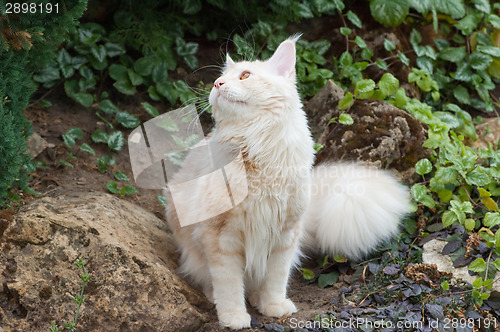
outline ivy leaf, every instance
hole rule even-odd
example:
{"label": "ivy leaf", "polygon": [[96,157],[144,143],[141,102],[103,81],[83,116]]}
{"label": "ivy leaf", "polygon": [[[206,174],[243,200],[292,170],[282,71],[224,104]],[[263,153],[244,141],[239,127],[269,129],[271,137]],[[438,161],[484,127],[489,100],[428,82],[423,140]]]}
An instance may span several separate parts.
{"label": "ivy leaf", "polygon": [[362,27],[362,23],[358,16],[355,13],[350,10],[347,13],[347,17],[350,22],[357,27],[361,29]]}
{"label": "ivy leaf", "polygon": [[133,95],[136,93],[136,89],[135,88],[129,80],[128,79],[126,80],[120,81],[116,81],[113,85],[118,91],[124,94],[129,95]]}
{"label": "ivy leaf", "polygon": [[352,93],[348,92],[347,92],[344,97],[340,100],[338,104],[338,108],[341,110],[345,110],[349,108],[354,102],[354,99]]}
{"label": "ivy leaf", "polygon": [[465,220],[464,225],[466,229],[466,230],[470,232],[474,230],[476,223],[474,219],[471,219],[469,218]]}
{"label": "ivy leaf", "polygon": [[487,266],[485,260],[482,258],[478,258],[472,262],[469,266],[469,270],[473,271],[474,272],[482,272],[486,270]]}
{"label": "ivy leaf", "polygon": [[111,165],[112,166],[116,164],[116,161],[114,157],[111,157],[107,155],[105,155],[103,156],[98,158],[97,161],[98,170],[102,173],[105,173],[108,169]]}
{"label": "ivy leaf", "polygon": [[488,18],[489,23],[495,28],[498,29],[500,29],[500,18],[499,16],[494,14],[490,14]]}
{"label": "ivy leaf", "polygon": [[449,211],[445,211],[442,216],[442,223],[445,228],[453,224],[458,218],[455,212],[451,211],[447,210]]}
{"label": "ivy leaf", "polygon": [[378,60],[374,62],[376,63],[375,64],[381,69],[385,71],[388,69],[388,66],[386,62],[382,60]]}
{"label": "ivy leaf", "polygon": [[315,276],[314,272],[308,269],[302,268],[300,268],[303,274],[303,278],[307,280],[311,280],[315,278]]}
{"label": "ivy leaf", "polygon": [[492,63],[493,59],[490,55],[479,52],[476,51],[471,54],[470,59],[470,63],[472,68],[476,70],[484,70],[489,67],[490,64]]}
{"label": "ivy leaf", "polygon": [[409,66],[410,62],[409,58],[403,53],[398,53],[397,56],[401,61],[401,62],[407,66]]}
{"label": "ivy leaf", "polygon": [[461,85],[457,85],[454,90],[453,92],[454,96],[459,102],[463,104],[470,105],[471,101],[469,93],[467,89]]}
{"label": "ivy leaf", "polygon": [[415,167],[415,171],[420,175],[424,175],[430,173],[432,170],[432,165],[430,161],[426,158],[423,158],[416,163]]}
{"label": "ivy leaf", "polygon": [[436,172],[434,178],[437,183],[444,184],[450,183],[456,180],[458,173],[455,169],[448,167],[440,167]]}
{"label": "ivy leaf", "polygon": [[315,143],[313,147],[315,152],[319,152],[320,150],[324,148],[324,145],[323,145],[319,143]]}
{"label": "ivy leaf", "polygon": [[98,108],[107,114],[111,114],[119,112],[119,109],[113,103],[113,102],[108,99],[104,99],[99,103]]}
{"label": "ivy leaf", "polygon": [[427,71],[430,74],[432,74],[434,70],[434,63],[432,60],[425,56],[420,56],[422,57],[418,57],[416,61],[419,68],[420,68]]}
{"label": "ivy leaf", "polygon": [[476,49],[478,51],[483,53],[488,54],[494,57],[500,57],[500,47],[492,46],[488,46],[478,45]]}
{"label": "ivy leaf", "polygon": [[109,181],[106,186],[109,191],[114,194],[118,194],[120,193],[120,189],[118,189],[118,185],[117,182],[113,181]]}
{"label": "ivy leaf", "polygon": [[355,95],[356,95],[360,98],[364,99],[368,98],[372,95],[376,85],[374,81],[370,79],[364,79],[357,82],[356,81],[355,90]]}
{"label": "ivy leaf", "polygon": [[92,141],[96,143],[107,143],[110,135],[105,132],[98,129],[96,130],[95,130],[91,137]]}
{"label": "ivy leaf", "polygon": [[129,178],[124,172],[119,171],[114,174],[114,178],[119,181],[127,181],[131,180]]}
{"label": "ivy leaf", "polygon": [[76,144],[76,140],[78,139],[82,139],[83,137],[83,133],[81,129],[77,127],[73,127],[67,131],[63,134],[62,135],[63,140],[66,145],[71,148],[72,147]]}
{"label": "ivy leaf", "polygon": [[[133,67],[135,72],[143,76],[149,76],[152,72],[154,65],[155,67],[155,62],[153,57],[144,57],[140,58],[135,62]],[[165,70],[165,75],[167,74]]]}
{"label": "ivy leaf", "polygon": [[487,212],[483,221],[483,222],[485,226],[490,228],[500,224],[500,214],[497,212],[491,213],[493,212]]}
{"label": "ivy leaf", "polygon": [[397,107],[400,108],[404,107],[407,104],[408,98],[404,89],[403,88],[399,88],[396,92],[394,96],[393,104]]}
{"label": "ivy leaf", "polygon": [[399,83],[398,79],[394,77],[391,73],[385,73],[382,77],[378,83],[378,87],[384,94],[388,96],[391,95],[396,92],[399,87]]}
{"label": "ivy leaf", "polygon": [[393,27],[399,25],[404,21],[407,16],[409,12],[409,0],[370,0],[370,10],[372,15],[376,21],[380,23],[386,27]]}
{"label": "ivy leaf", "polygon": [[60,79],[60,72],[58,68],[54,66],[48,66],[40,71],[38,74],[33,76],[34,81],[41,83],[45,83],[50,84],[55,81]]}
{"label": "ivy leaf", "polygon": [[490,210],[494,211],[498,211],[499,209],[499,208],[496,202],[490,197],[483,197],[481,200],[482,203]]}
{"label": "ivy leaf", "polygon": [[365,41],[359,36],[356,36],[354,40],[354,41],[358,47],[359,47],[363,49],[367,47],[367,45]]}
{"label": "ivy leaf", "polygon": [[122,112],[117,112],[115,118],[120,124],[126,128],[134,128],[140,125],[140,120],[135,116],[125,111],[120,111]]}
{"label": "ivy leaf", "polygon": [[347,27],[341,27],[340,30],[341,34],[345,36],[347,36],[351,34],[352,33],[352,29],[351,29]]}
{"label": "ivy leaf", "polygon": [[339,274],[336,272],[330,272],[332,273],[324,274],[320,274],[319,278],[318,279],[318,287],[320,288],[324,288],[328,286],[332,286],[334,284],[338,281]]}
{"label": "ivy leaf", "polygon": [[347,51],[342,53],[339,59],[341,66],[345,67],[349,66],[353,63],[353,59],[351,54]]}
{"label": "ivy leaf", "polygon": [[155,117],[159,116],[159,112],[158,109],[151,105],[150,103],[146,102],[141,102],[141,104],[147,113],[154,117]]}
{"label": "ivy leaf", "polygon": [[59,162],[64,165],[68,167],[70,167],[74,168],[74,166],[70,163],[65,160],[61,159],[60,158]]}
{"label": "ivy leaf", "polygon": [[124,144],[124,137],[122,132],[120,131],[116,131],[109,135],[107,143],[110,149],[117,151],[119,151],[123,148]]}
{"label": "ivy leaf", "polygon": [[130,69],[127,69],[129,79],[133,86],[137,86],[143,83],[143,79],[142,76],[137,73],[133,70],[129,68]]}
{"label": "ivy leaf", "polygon": [[130,195],[134,194],[138,192],[134,185],[129,184],[125,186],[120,190],[120,194],[121,196]]}
{"label": "ivy leaf", "polygon": [[435,202],[430,193],[429,192],[428,188],[424,186],[419,184],[416,184],[412,186],[411,191],[410,191],[412,196],[416,201],[421,203],[428,207],[433,208],[435,207]]}
{"label": "ivy leaf", "polygon": [[339,123],[343,124],[344,125],[352,125],[354,122],[353,117],[352,119],[351,115],[344,113],[342,113],[339,117]]}
{"label": "ivy leaf", "polygon": [[128,80],[128,73],[127,69],[124,65],[118,64],[111,64],[109,68],[109,73],[112,78],[116,81],[123,81]]}
{"label": "ivy leaf", "polygon": [[106,42],[104,45],[106,52],[106,54],[110,57],[115,57],[117,56],[125,53],[125,49],[120,45],[116,43]]}
{"label": "ivy leaf", "polygon": [[470,35],[477,27],[478,23],[478,19],[476,15],[467,15],[467,16],[460,20],[455,26],[458,30],[461,30],[464,35]]}
{"label": "ivy leaf", "polygon": [[94,156],[95,156],[95,152],[87,143],[84,143],[80,146],[80,150],[87,152],[93,155]]}
{"label": "ivy leaf", "polygon": [[471,1],[473,2],[477,10],[481,11],[487,14],[489,14],[491,11],[491,7],[489,1],[490,0],[475,0]]}
{"label": "ivy leaf", "polygon": [[[498,258],[494,261],[493,262],[494,267],[498,270],[496,271],[500,271],[500,258]],[[495,245],[498,246],[498,244]]]}
{"label": "ivy leaf", "polygon": [[74,72],[74,68],[72,65],[72,59],[68,52],[67,53],[66,49],[62,48],[58,55],[57,60],[59,64],[59,68],[60,68],[62,73],[65,78],[69,78],[73,76],[75,71]]}
{"label": "ivy leaf", "polygon": [[410,42],[413,47],[413,48],[417,48],[418,44],[422,41],[422,37],[419,31],[413,28],[410,34]]}
{"label": "ivy leaf", "polygon": [[384,41],[384,47],[386,51],[390,52],[396,49],[396,45],[391,41],[390,40],[385,38]]}
{"label": "ivy leaf", "polygon": [[314,16],[310,9],[306,4],[298,2],[293,2],[291,8],[295,15],[302,18],[310,18],[314,17]]}
{"label": "ivy leaf", "polygon": [[106,50],[104,46],[104,45],[95,46],[94,44],[91,49],[91,53],[99,63],[101,63],[105,61],[106,55]]}
{"label": "ivy leaf", "polygon": [[490,183],[490,178],[486,172],[481,168],[480,167],[476,167],[475,169],[470,172],[466,175],[465,179],[468,184],[479,186],[484,186]]}
{"label": "ivy leaf", "polygon": [[452,1],[446,0],[433,0],[432,3],[435,7],[438,12],[449,15],[453,18],[456,19],[463,17],[466,13],[465,4],[464,5],[464,0],[456,0]]}
{"label": "ivy leaf", "polygon": [[461,46],[463,47],[448,47],[439,52],[439,57],[442,59],[452,62],[456,63],[461,61],[466,55],[466,51],[465,46]]}
{"label": "ivy leaf", "polygon": [[438,196],[441,201],[445,203],[450,201],[453,195],[453,192],[450,190],[444,189],[437,192]]}

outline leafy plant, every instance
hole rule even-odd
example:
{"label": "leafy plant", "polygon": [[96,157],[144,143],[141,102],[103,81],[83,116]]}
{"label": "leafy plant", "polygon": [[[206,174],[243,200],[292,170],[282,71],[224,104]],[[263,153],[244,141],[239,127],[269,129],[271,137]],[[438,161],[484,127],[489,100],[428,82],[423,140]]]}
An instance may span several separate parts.
{"label": "leafy plant", "polygon": [[[19,200],[19,196],[14,192],[14,188],[20,188],[26,191],[31,192],[27,185],[29,179],[27,173],[34,168],[29,157],[24,153],[26,149],[25,141],[31,135],[31,126],[22,113],[27,106],[29,99],[34,91],[34,86],[32,80],[33,71],[41,69],[53,60],[55,51],[60,43],[68,38],[68,31],[72,31],[86,7],[86,0],[70,0],[65,2],[65,6],[60,6],[61,12],[56,15],[48,15],[38,12],[27,15],[11,13],[6,13],[5,1],[0,2],[1,13],[0,28],[0,71],[2,79],[0,81],[0,134],[2,138],[0,145],[0,209],[7,203],[6,199],[13,200]],[[42,0],[37,3],[42,6],[53,2]]]}
{"label": "leafy plant", "polygon": [[109,191],[114,194],[118,194],[121,196],[130,195],[134,194],[138,192],[136,188],[132,185],[128,184],[121,188],[119,188],[117,182],[115,181],[109,181],[106,186]]}
{"label": "leafy plant", "polygon": [[82,305],[87,299],[84,295],[85,288],[90,281],[91,281],[92,277],[85,268],[85,263],[80,257],[75,263],[75,265],[82,270],[82,274],[79,276],[82,283],[80,293],[75,296],[70,297],[75,301],[77,305],[74,318],[67,322],[63,323],[63,326],[57,326],[55,321],[51,321],[50,332],[61,332],[65,329],[72,332],[76,331],[77,322],[79,317],[80,310]]}

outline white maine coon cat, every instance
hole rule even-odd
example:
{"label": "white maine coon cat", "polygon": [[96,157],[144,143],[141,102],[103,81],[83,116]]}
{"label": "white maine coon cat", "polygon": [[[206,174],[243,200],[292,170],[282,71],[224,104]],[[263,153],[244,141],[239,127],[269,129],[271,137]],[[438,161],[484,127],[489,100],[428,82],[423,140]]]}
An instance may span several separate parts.
{"label": "white maine coon cat", "polygon": [[[292,301],[287,298],[287,285],[291,269],[298,264],[302,248],[308,251],[323,251],[352,258],[360,258],[382,242],[397,234],[399,220],[409,209],[409,197],[407,189],[393,178],[387,172],[350,163],[320,165],[313,170],[314,155],[313,142],[296,86],[295,69],[295,37],[283,42],[268,61],[235,62],[228,56],[222,75],[215,81],[209,100],[217,127],[208,140],[222,144],[229,143],[239,148],[242,153],[248,181],[248,195],[244,201],[229,211],[205,221],[184,227],[180,227],[175,208],[186,208],[196,215],[199,198],[215,205],[223,193],[214,192],[209,180],[194,188],[183,198],[181,207],[168,200],[167,219],[174,233],[180,252],[180,270],[202,288],[208,298],[215,303],[219,321],[224,325],[234,329],[250,327],[251,318],[246,309],[246,299],[264,315],[278,317],[290,314],[297,310]],[[178,178],[182,178],[183,174],[203,174],[204,163],[194,153],[188,156]]]}

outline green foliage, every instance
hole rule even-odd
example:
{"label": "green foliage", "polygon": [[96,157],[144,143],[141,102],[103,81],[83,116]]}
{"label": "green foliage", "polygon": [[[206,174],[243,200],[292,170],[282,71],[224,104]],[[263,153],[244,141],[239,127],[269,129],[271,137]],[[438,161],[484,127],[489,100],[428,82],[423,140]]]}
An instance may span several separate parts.
{"label": "green foliage", "polygon": [[57,326],[55,321],[52,321],[50,328],[49,327],[50,332],[61,332],[65,329],[71,332],[77,331],[76,330],[77,323],[80,311],[82,304],[88,299],[84,295],[85,288],[90,281],[92,280],[92,276],[86,270],[84,261],[80,257],[75,263],[75,265],[82,270],[82,274],[79,277],[82,283],[80,293],[75,296],[71,296],[77,305],[74,318],[70,321],[63,323],[63,326]]}
{"label": "green foliage", "polygon": [[118,187],[118,183],[115,181],[109,181],[106,186],[109,191],[110,192],[114,194],[118,194],[121,196],[130,195],[134,194],[138,192],[136,188],[132,185],[128,184],[121,188]]}
{"label": "green foliage", "polygon": [[6,14],[6,1],[0,1],[0,7],[2,11],[2,20],[0,20],[0,28],[2,32],[2,38],[0,38],[0,135],[3,139],[0,143],[0,208],[6,204],[6,198],[16,198],[12,190],[17,187],[27,190],[28,170],[33,169],[29,156],[23,154],[26,149],[25,142],[31,133],[31,127],[22,113],[35,89],[31,78],[33,71],[41,69],[54,59],[56,47],[69,36],[67,32],[73,30],[76,24],[86,7],[86,0],[76,0],[64,1],[64,7],[61,1],[51,1],[43,0],[36,2],[41,5],[59,5],[59,13],[51,13],[41,12],[26,14]]}

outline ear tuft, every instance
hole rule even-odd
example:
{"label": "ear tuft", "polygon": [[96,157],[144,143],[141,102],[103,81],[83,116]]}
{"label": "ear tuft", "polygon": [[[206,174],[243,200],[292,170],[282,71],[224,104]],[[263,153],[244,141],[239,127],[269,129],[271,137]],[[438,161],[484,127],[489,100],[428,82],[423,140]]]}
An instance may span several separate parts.
{"label": "ear tuft", "polygon": [[226,53],[226,60],[225,67],[226,69],[234,65],[235,63],[230,56],[229,53]]}
{"label": "ear tuft", "polygon": [[281,43],[273,55],[268,61],[271,67],[276,71],[278,75],[288,78],[294,78],[295,76],[296,53],[295,44],[296,40],[300,37],[300,35],[296,35],[289,39],[288,39]]}

